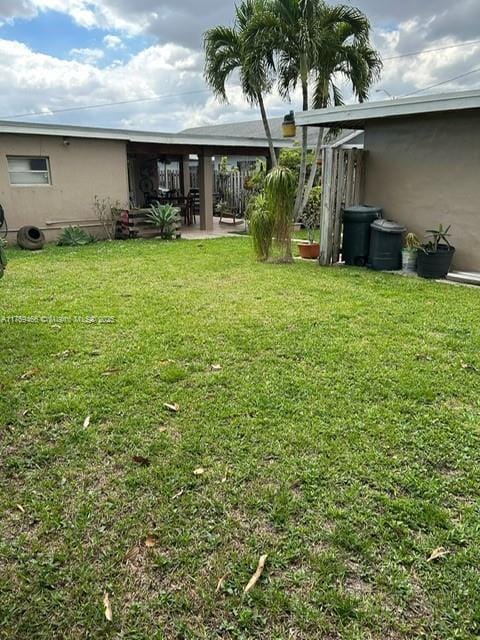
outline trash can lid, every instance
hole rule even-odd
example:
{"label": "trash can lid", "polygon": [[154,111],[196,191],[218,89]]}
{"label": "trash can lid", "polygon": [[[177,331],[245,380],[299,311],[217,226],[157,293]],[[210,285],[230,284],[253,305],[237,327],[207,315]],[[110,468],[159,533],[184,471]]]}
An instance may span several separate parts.
{"label": "trash can lid", "polygon": [[375,219],[381,217],[382,213],[382,209],[379,207],[364,205],[360,205],[356,206],[345,207],[343,210],[343,219],[350,221],[370,221]]}
{"label": "trash can lid", "polygon": [[371,225],[371,228],[384,233],[395,234],[403,234],[407,230],[405,226],[393,221],[383,219],[379,219],[374,221]]}

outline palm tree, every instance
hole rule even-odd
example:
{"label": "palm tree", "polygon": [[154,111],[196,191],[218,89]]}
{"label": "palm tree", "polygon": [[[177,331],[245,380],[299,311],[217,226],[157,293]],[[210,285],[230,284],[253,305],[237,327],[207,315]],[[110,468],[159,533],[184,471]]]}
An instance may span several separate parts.
{"label": "palm tree", "polygon": [[[249,43],[268,42],[273,46],[280,93],[287,99],[300,84],[302,95],[302,108],[305,112],[311,107],[322,108],[330,104],[342,104],[341,92],[335,82],[337,74],[347,78],[351,83],[355,95],[361,102],[367,98],[369,88],[380,72],[381,62],[378,53],[369,45],[370,25],[367,17],[358,9],[346,6],[329,6],[322,0],[270,0],[267,10],[256,14],[250,23],[246,39]],[[295,219],[299,218],[314,182],[316,162],[313,163],[311,174],[306,186],[308,139],[308,128],[302,127],[302,149],[300,171],[294,211]],[[316,153],[318,159],[324,132],[320,129]]]}
{"label": "palm tree", "polygon": [[255,16],[263,15],[266,11],[268,0],[244,0],[241,4],[236,7],[236,15],[233,27],[218,26],[210,29],[204,34],[204,47],[206,56],[205,69],[205,78],[217,97],[227,102],[226,81],[234,72],[238,72],[243,93],[249,103],[258,105],[268,141],[272,166],[276,166],[277,162],[273,141],[264,103],[263,95],[271,90],[274,80],[273,75],[274,71],[272,50],[265,40],[262,46],[247,39],[246,35]]}

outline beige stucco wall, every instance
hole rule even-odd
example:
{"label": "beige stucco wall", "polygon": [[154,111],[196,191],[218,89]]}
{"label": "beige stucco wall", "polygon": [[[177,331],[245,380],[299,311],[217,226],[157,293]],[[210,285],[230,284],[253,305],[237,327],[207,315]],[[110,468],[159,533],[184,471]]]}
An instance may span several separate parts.
{"label": "beige stucco wall", "polygon": [[[117,201],[124,206],[128,203],[128,182],[126,148],[126,142],[77,138],[69,138],[70,146],[65,146],[63,137],[27,135],[0,134],[0,203],[4,208],[10,232],[9,240],[14,241],[18,227],[31,224],[40,227],[44,232],[48,241],[54,240],[62,227],[73,225],[85,227],[88,232],[101,236],[101,228],[95,218],[92,205],[95,195]],[[45,156],[49,157],[52,184],[43,186],[10,186],[7,159],[9,155],[26,156]]]}
{"label": "beige stucco wall", "polygon": [[368,122],[365,134],[365,147],[368,151],[365,192],[365,202],[382,206],[386,217],[404,223],[410,230],[423,237],[424,230],[437,227],[439,223],[451,224],[452,242],[457,250],[453,267],[462,270],[480,270],[480,114],[464,113]]}

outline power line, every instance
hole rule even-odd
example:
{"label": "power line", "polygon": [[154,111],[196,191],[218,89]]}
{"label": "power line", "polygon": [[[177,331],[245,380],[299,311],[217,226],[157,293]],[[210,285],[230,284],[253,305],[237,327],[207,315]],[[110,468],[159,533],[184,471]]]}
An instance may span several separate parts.
{"label": "power line", "polygon": [[438,87],[474,74],[480,72],[480,66],[470,71],[448,79],[409,93],[400,97],[407,97],[412,96],[425,91]]}
{"label": "power line", "polygon": [[[180,97],[188,95],[210,93],[210,90],[206,89],[173,94],[164,94],[151,97],[120,101],[115,101],[75,107],[64,108],[52,110],[0,116],[4,120],[18,118],[38,116],[47,116],[62,113],[82,111],[93,109],[142,103],[162,100],[168,98]],[[463,43],[460,43],[412,52],[383,58],[383,62],[390,61],[404,58],[417,56],[422,54],[455,48],[480,44],[480,40],[476,40]],[[405,95],[412,95],[436,87],[475,73],[480,70],[480,68],[456,77],[416,91]]]}
{"label": "power line", "polygon": [[383,58],[383,61],[389,61],[408,57],[412,57],[420,55],[424,53],[434,52],[454,48],[469,46],[477,44],[480,44],[480,40],[472,41],[442,46],[434,48],[420,50],[415,52],[400,54],[395,56],[387,57]]}
{"label": "power line", "polygon": [[8,119],[33,116],[46,116],[61,113],[79,111],[114,106],[118,106],[137,103],[161,100],[168,98],[179,97],[189,95],[206,93],[210,93],[210,90],[206,89],[204,90],[199,90],[173,94],[168,94],[158,95],[153,97],[103,103],[51,110],[46,111],[25,113],[5,116],[0,116],[0,119],[4,120]]}

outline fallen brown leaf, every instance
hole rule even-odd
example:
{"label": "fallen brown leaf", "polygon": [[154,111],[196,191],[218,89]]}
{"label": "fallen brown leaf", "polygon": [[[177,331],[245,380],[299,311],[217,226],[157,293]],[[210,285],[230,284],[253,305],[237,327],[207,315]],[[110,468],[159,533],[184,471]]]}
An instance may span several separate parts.
{"label": "fallen brown leaf", "polygon": [[150,464],[151,464],[149,459],[143,456],[138,455],[134,455],[133,457],[132,455],[132,460],[136,463],[142,466],[150,466]]}
{"label": "fallen brown leaf", "polygon": [[221,589],[222,589],[225,582],[226,576],[227,578],[228,573],[225,573],[218,581],[215,593],[219,593]]}
{"label": "fallen brown leaf", "polygon": [[157,543],[157,539],[156,536],[150,535],[145,538],[145,542],[144,543],[147,548],[151,548],[155,547]]}
{"label": "fallen brown leaf", "polygon": [[170,404],[172,403],[164,403],[164,407],[170,411],[173,412],[178,412],[180,408],[178,404],[176,403]]}
{"label": "fallen brown leaf", "polygon": [[462,361],[461,366],[464,370],[469,370],[473,371],[478,372],[478,369],[473,365],[469,363],[463,363]]}
{"label": "fallen brown leaf", "polygon": [[83,427],[86,428],[90,425],[91,416],[87,416],[84,421],[83,423]]}
{"label": "fallen brown leaf", "polygon": [[260,578],[263,572],[268,555],[266,554],[260,557],[257,568],[255,572],[246,586],[244,590],[244,594],[247,594],[256,584]]}
{"label": "fallen brown leaf", "polygon": [[218,371],[222,370],[222,366],[219,364],[212,364],[211,366],[211,370],[214,371]]}
{"label": "fallen brown leaf", "polygon": [[428,562],[430,562],[437,559],[442,558],[449,554],[449,551],[447,550],[443,547],[439,547],[435,549],[434,549],[431,554],[427,561]]}
{"label": "fallen brown leaf", "polygon": [[39,373],[39,368],[32,368],[21,375],[21,380],[26,380],[30,379]]}
{"label": "fallen brown leaf", "polygon": [[24,409],[26,410],[23,410],[21,415],[24,417],[30,413],[30,410],[28,409]]}
{"label": "fallen brown leaf", "polygon": [[184,494],[184,490],[183,489],[178,492],[178,493],[173,496],[172,497],[173,501],[174,500],[180,497]]}
{"label": "fallen brown leaf", "polygon": [[199,476],[204,474],[205,473],[205,469],[201,467],[196,469],[193,472],[194,475]]}
{"label": "fallen brown leaf", "polygon": [[17,504],[16,506],[18,510],[22,512],[23,513],[25,513],[25,509],[24,508],[21,504]]}
{"label": "fallen brown leaf", "polygon": [[128,562],[132,560],[138,556],[140,552],[140,549],[138,545],[135,545],[126,553],[124,558],[125,562]]}
{"label": "fallen brown leaf", "polygon": [[106,591],[104,594],[103,602],[105,610],[104,613],[105,613],[105,617],[110,623],[113,619],[113,617],[112,610],[109,595]]}

